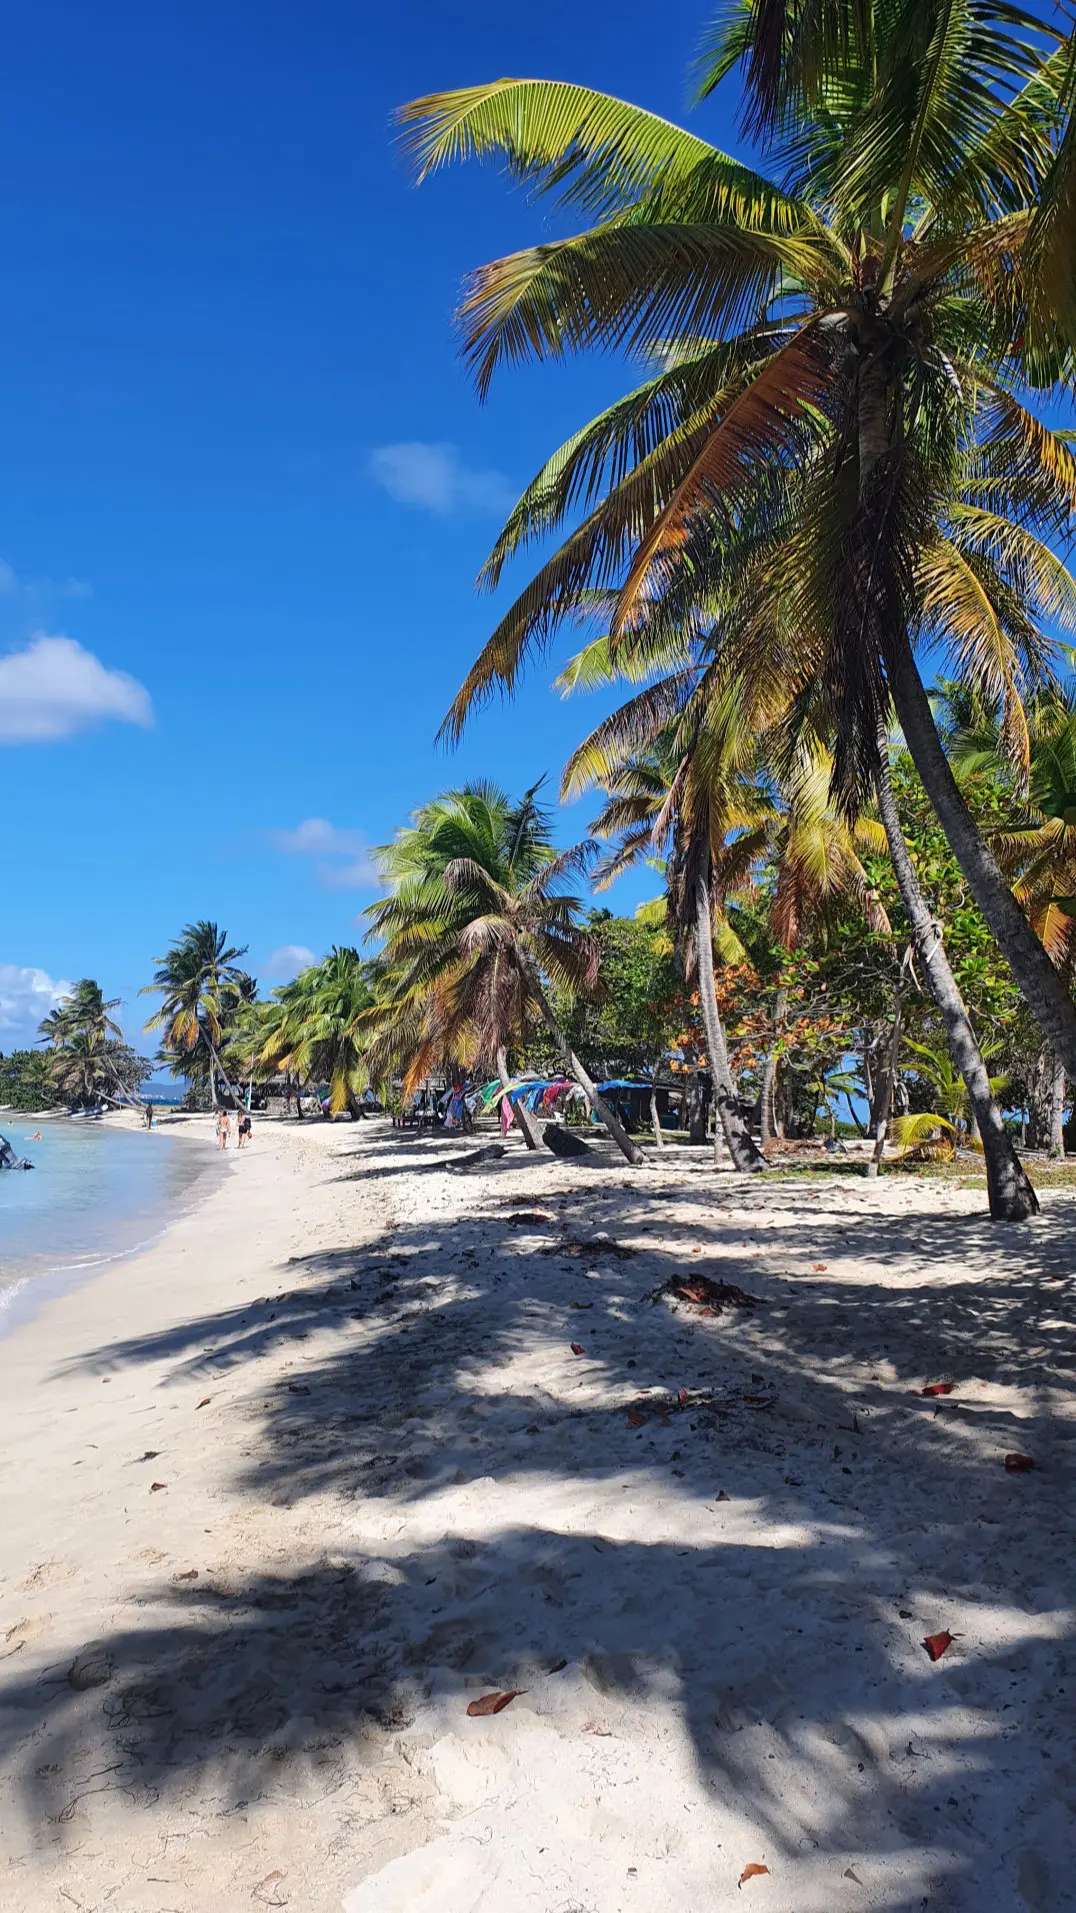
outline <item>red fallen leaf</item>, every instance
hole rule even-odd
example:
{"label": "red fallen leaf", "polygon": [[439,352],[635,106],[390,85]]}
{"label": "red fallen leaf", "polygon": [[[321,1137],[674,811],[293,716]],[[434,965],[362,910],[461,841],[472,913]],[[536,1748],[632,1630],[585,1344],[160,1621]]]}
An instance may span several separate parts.
{"label": "red fallen leaf", "polygon": [[937,1662],[945,1653],[952,1643],[953,1637],[947,1629],[924,1638],[922,1644],[931,1662]]}
{"label": "red fallen leaf", "polygon": [[633,1408],[628,1410],[626,1418],[629,1426],[637,1429],[645,1426],[647,1417],[638,1410]]}
{"label": "red fallen leaf", "polygon": [[827,1266],[825,1263],[817,1262],[812,1265],[812,1272],[827,1272]]}
{"label": "red fallen leaf", "polygon": [[1005,1455],[1003,1464],[1007,1472],[1026,1472],[1034,1468],[1035,1464],[1031,1457],[1018,1452],[1012,1452]]}
{"label": "red fallen leaf", "polygon": [[212,1399],[211,1397],[205,1397],[196,1406],[196,1412],[209,1405]]}
{"label": "red fallen leaf", "polygon": [[585,1351],[583,1345],[576,1342],[571,1342],[571,1348],[572,1352],[577,1355],[582,1355]]}
{"label": "red fallen leaf", "polygon": [[744,1869],[739,1878],[738,1887],[742,1888],[743,1884],[751,1878],[769,1874],[769,1868],[765,1865],[758,1863],[749,1863]]}
{"label": "red fallen leaf", "polygon": [[466,1710],[468,1717],[483,1717],[497,1714],[507,1707],[518,1695],[521,1690],[505,1690],[486,1694],[469,1703]]}
{"label": "red fallen leaf", "polygon": [[157,1481],[156,1481],[151,1484],[149,1491],[151,1493],[160,1491],[166,1489],[167,1484]]}
{"label": "red fallen leaf", "polygon": [[955,1385],[951,1382],[936,1382],[924,1386],[920,1391],[922,1396],[929,1397],[946,1396],[952,1393]]}
{"label": "red fallen leaf", "polygon": [[684,1387],[681,1387],[678,1392],[678,1398],[680,1403],[684,1405],[688,1404],[689,1396],[688,1390]]}

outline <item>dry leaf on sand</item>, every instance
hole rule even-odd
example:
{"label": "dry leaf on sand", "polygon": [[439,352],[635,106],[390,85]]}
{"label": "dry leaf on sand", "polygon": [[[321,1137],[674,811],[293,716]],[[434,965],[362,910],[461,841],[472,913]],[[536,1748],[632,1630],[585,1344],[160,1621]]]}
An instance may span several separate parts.
{"label": "dry leaf on sand", "polygon": [[925,1385],[920,1391],[923,1396],[930,1397],[947,1396],[953,1392],[954,1386],[953,1382],[936,1382]]}
{"label": "dry leaf on sand", "polygon": [[504,1690],[484,1695],[469,1703],[466,1710],[468,1717],[483,1717],[497,1714],[506,1708],[521,1690]]}
{"label": "dry leaf on sand", "polygon": [[953,1637],[947,1629],[924,1637],[922,1644],[932,1662],[938,1661],[945,1653],[952,1643]]}
{"label": "dry leaf on sand", "polygon": [[742,1887],[745,1882],[752,1878],[769,1874],[769,1869],[766,1865],[758,1863],[750,1863],[743,1869],[738,1882],[738,1887]]}
{"label": "dry leaf on sand", "polygon": [[1032,1469],[1035,1465],[1031,1457],[1019,1452],[1011,1452],[1004,1456],[1004,1466],[1007,1472],[1026,1472]]}
{"label": "dry leaf on sand", "polygon": [[577,1355],[581,1355],[585,1352],[583,1345],[577,1342],[571,1342],[571,1348],[572,1352]]}

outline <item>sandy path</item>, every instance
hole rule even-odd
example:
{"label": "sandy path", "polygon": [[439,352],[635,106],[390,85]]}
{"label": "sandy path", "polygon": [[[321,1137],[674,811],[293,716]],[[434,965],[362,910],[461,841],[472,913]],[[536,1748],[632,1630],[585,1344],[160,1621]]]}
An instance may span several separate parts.
{"label": "sandy path", "polygon": [[[147,1258],[112,1271],[0,1345],[4,1523],[0,1532],[0,1905],[161,1913],[271,1905],[318,1913],[716,1913],[753,1904],[773,1912],[1074,1909],[1074,1494],[1072,1202],[1058,1196],[1035,1226],[992,1231],[973,1196],[919,1184],[717,1182],[689,1155],[637,1173],[603,1157],[581,1170],[517,1155],[468,1176],[443,1167],[462,1147],[369,1128],[259,1129],[256,1151]],[[643,1297],[685,1267],[738,1283],[763,1305],[706,1316]],[[468,1719],[468,1700],[508,1687],[523,1691],[495,1718]],[[918,1643],[943,1627],[958,1639],[935,1667]],[[1035,1457],[1033,1474],[1006,1474],[1001,1457],[1017,1448]],[[935,1378],[956,1383],[943,1399],[917,1392]]]}

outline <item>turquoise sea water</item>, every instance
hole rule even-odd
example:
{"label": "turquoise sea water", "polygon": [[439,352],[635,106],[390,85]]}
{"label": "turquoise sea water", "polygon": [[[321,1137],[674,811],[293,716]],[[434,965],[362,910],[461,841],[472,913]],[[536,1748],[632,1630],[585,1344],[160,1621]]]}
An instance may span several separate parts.
{"label": "turquoise sea water", "polygon": [[[202,1177],[219,1173],[219,1161],[208,1139],[193,1140],[163,1132],[128,1131],[105,1123],[33,1118],[0,1110],[0,1134],[7,1136],[17,1155],[27,1157],[36,1165],[31,1172],[0,1171],[0,1333],[31,1306],[36,1296],[59,1281],[75,1280],[114,1257],[127,1254],[156,1237],[174,1214],[188,1203]],[[41,1130],[41,1141],[29,1140],[34,1130]]]}

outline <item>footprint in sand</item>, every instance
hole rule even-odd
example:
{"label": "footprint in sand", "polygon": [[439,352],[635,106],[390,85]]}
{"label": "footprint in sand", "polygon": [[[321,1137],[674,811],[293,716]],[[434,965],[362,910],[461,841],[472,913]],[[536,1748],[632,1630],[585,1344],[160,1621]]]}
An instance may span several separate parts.
{"label": "footprint in sand", "polygon": [[57,1585],[71,1580],[78,1573],[75,1564],[61,1560],[59,1561],[47,1561],[36,1565],[20,1586],[21,1591],[33,1591],[43,1587]]}

